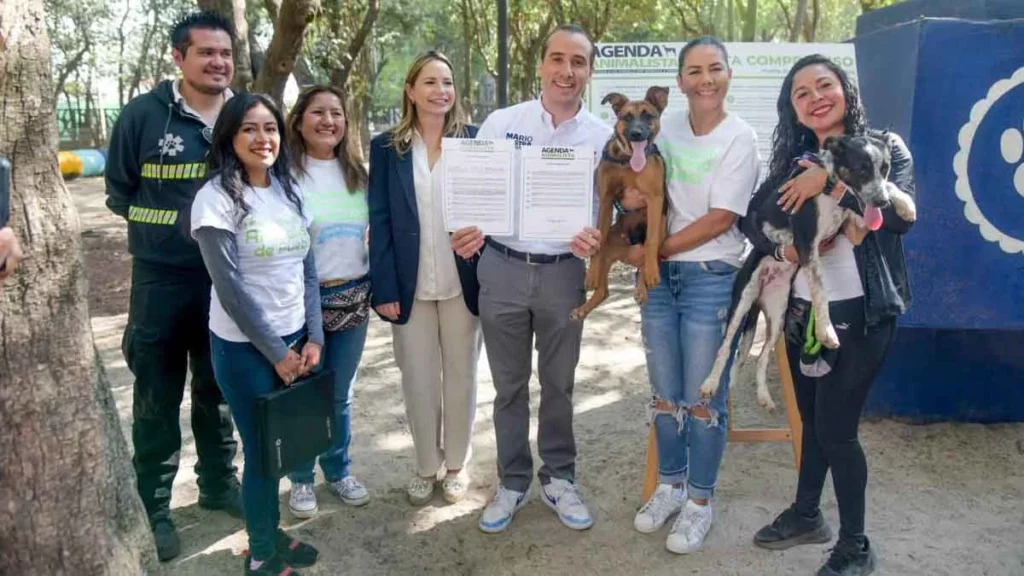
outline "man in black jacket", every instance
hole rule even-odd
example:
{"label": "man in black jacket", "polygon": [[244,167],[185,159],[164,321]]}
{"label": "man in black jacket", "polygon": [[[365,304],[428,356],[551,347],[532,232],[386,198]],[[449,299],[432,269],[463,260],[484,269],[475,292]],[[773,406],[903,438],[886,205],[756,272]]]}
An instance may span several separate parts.
{"label": "man in black jacket", "polygon": [[162,82],[150,92],[136,97],[123,109],[112,132],[106,169],[107,207],[128,220],[128,244],[133,258],[132,283],[128,321],[122,342],[125,360],[134,377],[132,438],[138,490],[149,518],[161,562],[179,555],[180,541],[170,517],[171,488],[178,469],[181,443],[180,410],[187,371],[191,371],[191,421],[198,459],[199,506],[242,517],[241,498],[233,459],[237,451],[229,410],[214,378],[210,356],[210,339],[207,326],[211,284],[198,248],[188,231],[191,203],[206,174],[206,159],[214,123],[226,99],[231,97],[233,28],[223,17],[205,11],[184,16],[171,30],[172,56],[182,74],[180,79]]}

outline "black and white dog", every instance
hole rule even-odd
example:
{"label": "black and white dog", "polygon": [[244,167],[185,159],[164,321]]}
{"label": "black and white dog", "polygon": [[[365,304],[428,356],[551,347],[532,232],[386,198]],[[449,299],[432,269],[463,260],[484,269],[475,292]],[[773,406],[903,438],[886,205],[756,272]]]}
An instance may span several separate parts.
{"label": "black and white dog", "polygon": [[870,135],[832,137],[826,139],[818,157],[833,181],[842,181],[861,207],[864,216],[843,207],[831,195],[822,193],[805,203],[796,214],[787,213],[777,204],[781,193],[777,190],[765,198],[758,212],[765,235],[777,245],[793,245],[799,257],[798,264],[780,260],[754,248],[738,273],[733,288],[726,333],[712,370],[700,389],[702,397],[711,398],[717,391],[736,331],[743,330],[737,357],[730,371],[731,381],[748,355],[753,343],[759,309],[765,313],[767,330],[764,347],[758,358],[756,374],[758,404],[770,411],[775,405],[767,388],[766,377],[771,352],[782,330],[793,278],[800,267],[806,268],[815,319],[815,338],[825,346],[833,349],[839,346],[838,336],[830,320],[828,301],[819,256],[819,243],[844,231],[853,244],[860,244],[867,232],[881,227],[883,218],[880,210],[892,204],[899,217],[910,222],[916,220],[916,208],[912,198],[887,180],[890,164],[890,150],[886,140]]}

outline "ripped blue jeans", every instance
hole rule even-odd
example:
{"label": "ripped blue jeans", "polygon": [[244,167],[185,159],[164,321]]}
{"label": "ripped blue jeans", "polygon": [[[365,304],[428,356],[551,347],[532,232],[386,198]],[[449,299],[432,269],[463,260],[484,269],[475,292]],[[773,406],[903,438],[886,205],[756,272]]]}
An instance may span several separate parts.
{"label": "ripped blue jeans", "polygon": [[[701,402],[699,389],[712,367],[723,338],[726,318],[737,268],[723,261],[713,260],[705,262],[686,262],[664,261],[660,263],[661,283],[648,292],[648,302],[641,308],[641,326],[649,376],[654,394],[652,408],[658,448],[660,481],[667,484],[687,483],[690,499],[712,498],[727,439],[727,404],[729,363],[724,371],[723,380],[715,396],[707,402]],[[708,415],[690,414],[693,407],[704,404]]]}

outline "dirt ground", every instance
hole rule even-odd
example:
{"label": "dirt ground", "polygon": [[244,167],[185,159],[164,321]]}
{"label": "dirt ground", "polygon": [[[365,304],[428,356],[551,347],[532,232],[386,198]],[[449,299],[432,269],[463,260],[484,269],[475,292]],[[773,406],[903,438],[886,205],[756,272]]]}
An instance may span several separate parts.
{"label": "dirt ground", "polygon": [[[639,314],[620,270],[612,298],[587,321],[575,395],[579,483],[596,519],[593,529],[580,533],[568,529],[534,496],[505,534],[488,535],[477,530],[478,515],[495,486],[495,445],[491,418],[493,390],[485,356],[481,359],[471,492],[461,504],[447,505],[439,495],[427,507],[413,508],[406,501],[404,487],[412,472],[414,459],[388,327],[373,320],[356,387],[353,414],[353,473],[368,485],[374,500],[364,508],[345,507],[318,484],[321,512],[314,520],[296,521],[287,514],[287,480],[281,482],[282,520],[293,534],[320,547],[322,560],[303,574],[417,575],[586,574],[812,574],[827,555],[828,546],[804,546],[784,552],[769,552],[751,546],[751,535],[791,502],[796,480],[791,446],[784,444],[730,444],[724,457],[715,504],[716,521],[703,550],[686,558],[665,551],[667,528],[655,535],[640,535],[631,526],[640,502],[646,428],[644,407],[650,393],[639,335]],[[865,422],[861,430],[870,469],[867,528],[880,557],[879,574],[1024,575],[1024,425],[908,424],[885,420]],[[131,272],[124,225],[104,208],[101,179],[70,182],[80,214],[90,280],[92,326],[129,439],[133,380],[118,349],[125,321]],[[182,536],[183,554],[161,571],[178,575],[239,574],[246,540],[242,522],[198,508],[194,471],[195,450],[188,422],[188,394],[182,409],[183,452],[173,494],[173,516]],[[751,370],[735,388],[734,422],[737,427],[783,426],[783,416],[763,414],[754,402]],[[823,509],[829,522],[837,529],[838,514],[831,488],[827,488]],[[538,392],[536,377],[531,382],[535,433]]]}

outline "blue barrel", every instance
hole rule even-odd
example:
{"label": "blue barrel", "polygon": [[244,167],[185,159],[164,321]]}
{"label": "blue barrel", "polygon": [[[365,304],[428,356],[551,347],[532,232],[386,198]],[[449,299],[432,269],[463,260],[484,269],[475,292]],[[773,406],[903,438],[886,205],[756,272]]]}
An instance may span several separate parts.
{"label": "blue barrel", "polygon": [[973,22],[963,20],[926,18],[860,35],[855,40],[860,88],[871,125],[897,131],[907,142],[914,157],[919,220],[904,239],[914,296],[911,310],[902,317],[897,337],[866,406],[866,413],[922,420],[953,420],[983,422],[1024,421],[1024,269],[1024,47],[1024,20]]}
{"label": "blue barrel", "polygon": [[82,160],[83,169],[82,176],[87,177],[93,177],[103,175],[106,161],[106,154],[102,151],[94,149],[79,149],[72,152]]}

